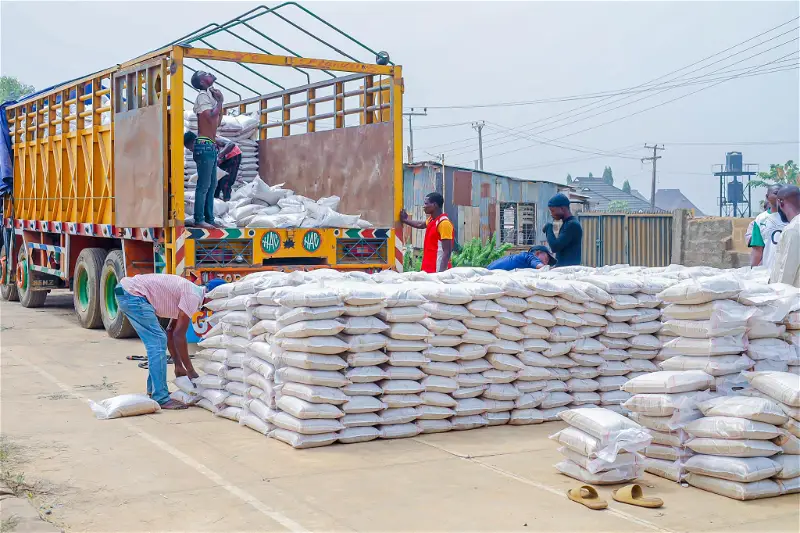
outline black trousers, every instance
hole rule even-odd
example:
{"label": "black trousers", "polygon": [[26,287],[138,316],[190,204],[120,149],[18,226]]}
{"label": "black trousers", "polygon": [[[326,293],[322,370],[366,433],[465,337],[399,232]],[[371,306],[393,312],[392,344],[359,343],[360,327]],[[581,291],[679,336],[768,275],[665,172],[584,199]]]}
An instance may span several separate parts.
{"label": "black trousers", "polygon": [[225,201],[229,201],[231,197],[232,187],[235,182],[242,159],[242,155],[240,154],[226,160],[221,164],[217,166],[228,173],[225,177],[218,180],[214,196],[216,198],[220,198]]}

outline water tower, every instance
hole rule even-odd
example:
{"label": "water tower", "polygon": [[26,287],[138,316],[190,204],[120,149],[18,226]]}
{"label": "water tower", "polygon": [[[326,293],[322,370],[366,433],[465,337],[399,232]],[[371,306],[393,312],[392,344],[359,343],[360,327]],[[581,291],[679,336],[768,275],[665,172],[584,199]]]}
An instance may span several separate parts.
{"label": "water tower", "polygon": [[743,164],[742,152],[734,151],[726,153],[725,165],[714,165],[713,174],[719,178],[719,195],[718,199],[719,211],[719,216],[736,217],[752,217],[752,191],[749,185],[752,177],[757,175],[758,171],[757,164]]}

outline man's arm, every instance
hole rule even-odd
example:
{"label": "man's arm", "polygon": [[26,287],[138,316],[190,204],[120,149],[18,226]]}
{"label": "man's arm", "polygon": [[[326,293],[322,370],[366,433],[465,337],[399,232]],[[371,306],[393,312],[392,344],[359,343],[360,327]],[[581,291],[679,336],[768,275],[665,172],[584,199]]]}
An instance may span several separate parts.
{"label": "man's arm", "polygon": [[449,267],[451,255],[454,247],[454,241],[451,239],[444,239],[440,241],[442,248],[442,255],[437,271],[442,272],[446,271]]}
{"label": "man's arm", "polygon": [[179,365],[184,368],[186,373],[191,379],[198,376],[192,365],[188,352],[187,332],[191,322],[190,317],[180,310],[179,315],[177,319],[171,321],[167,329],[167,333],[168,349],[174,360],[176,373],[180,370]]}
{"label": "man's arm", "polygon": [[528,255],[528,263],[530,267],[531,268],[536,269],[540,269],[544,267],[545,266],[534,254],[530,253]]}
{"label": "man's arm", "polygon": [[545,227],[545,232],[549,247],[553,252],[557,254],[563,251],[564,248],[580,238],[579,231],[579,227],[574,224],[563,224],[558,236],[555,235],[552,224],[547,224]]}
{"label": "man's arm", "polygon": [[234,142],[227,139],[223,137],[217,137],[216,141],[217,145],[220,149],[218,153],[218,158],[220,161],[236,146]]}
{"label": "man's arm", "polygon": [[765,244],[758,224],[754,224],[751,236],[751,239],[748,245],[751,247],[751,257],[750,266],[755,267],[762,264],[764,248]]}
{"label": "man's arm", "polygon": [[404,224],[416,229],[426,229],[427,225],[425,222],[411,220],[406,212],[403,208],[400,213],[400,221]]}

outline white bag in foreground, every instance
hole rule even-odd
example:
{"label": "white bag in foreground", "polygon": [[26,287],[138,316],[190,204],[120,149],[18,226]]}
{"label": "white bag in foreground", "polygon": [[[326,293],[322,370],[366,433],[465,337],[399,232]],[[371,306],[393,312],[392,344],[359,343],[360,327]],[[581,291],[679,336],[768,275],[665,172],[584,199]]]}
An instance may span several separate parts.
{"label": "white bag in foreground", "polygon": [[160,405],[146,395],[142,394],[126,394],[103,400],[99,402],[89,401],[89,405],[97,418],[101,420],[155,413],[160,410]]}

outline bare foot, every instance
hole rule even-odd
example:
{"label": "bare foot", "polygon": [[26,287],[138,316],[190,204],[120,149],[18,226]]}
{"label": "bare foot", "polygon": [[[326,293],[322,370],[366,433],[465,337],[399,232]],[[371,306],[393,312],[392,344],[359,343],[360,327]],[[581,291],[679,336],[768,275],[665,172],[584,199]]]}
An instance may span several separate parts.
{"label": "bare foot", "polygon": [[179,410],[186,409],[188,406],[175,400],[171,399],[164,403],[160,405],[161,409],[172,410]]}
{"label": "bare foot", "polygon": [[217,229],[217,226],[214,225],[207,222],[203,222],[203,223],[197,225],[196,227],[204,229]]}

